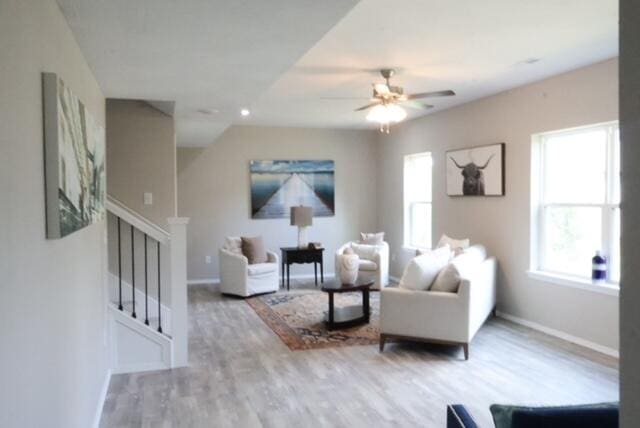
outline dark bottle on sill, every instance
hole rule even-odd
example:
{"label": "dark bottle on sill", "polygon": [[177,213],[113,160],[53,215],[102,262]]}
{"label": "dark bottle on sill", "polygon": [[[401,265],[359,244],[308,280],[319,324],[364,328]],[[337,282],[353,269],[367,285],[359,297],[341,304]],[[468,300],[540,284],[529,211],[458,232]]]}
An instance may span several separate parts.
{"label": "dark bottle on sill", "polygon": [[601,255],[601,251],[596,251],[595,255],[592,259],[592,279],[594,283],[599,283],[601,284],[606,282],[607,276],[607,262],[605,257]]}

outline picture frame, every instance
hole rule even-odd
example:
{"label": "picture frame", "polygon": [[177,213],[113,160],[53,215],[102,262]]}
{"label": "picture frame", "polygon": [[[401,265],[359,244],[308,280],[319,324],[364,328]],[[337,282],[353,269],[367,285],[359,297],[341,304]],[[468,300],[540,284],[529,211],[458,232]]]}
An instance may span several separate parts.
{"label": "picture frame", "polygon": [[313,217],[331,217],[335,215],[335,162],[331,160],[254,160],[250,161],[250,175],[251,219],[266,219],[289,218],[291,207],[300,205],[309,206],[313,209]]}
{"label": "picture frame", "polygon": [[495,143],[486,145],[474,146],[461,149],[450,150],[445,153],[446,169],[446,187],[448,196],[505,196],[505,143]]}
{"label": "picture frame", "polygon": [[104,220],[106,216],[106,171],[105,130],[94,118],[65,82],[55,73],[43,72],[42,76],[45,168],[46,220],[46,235],[48,239],[59,239],[90,225]]}

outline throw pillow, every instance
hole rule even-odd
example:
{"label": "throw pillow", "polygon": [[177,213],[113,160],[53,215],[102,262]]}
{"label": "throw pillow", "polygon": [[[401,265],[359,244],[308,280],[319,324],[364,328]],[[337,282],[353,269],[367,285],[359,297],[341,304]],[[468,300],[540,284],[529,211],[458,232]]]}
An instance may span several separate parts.
{"label": "throw pillow", "polygon": [[460,281],[460,275],[457,268],[455,264],[450,263],[439,272],[432,285],[429,291],[437,291],[442,292],[457,293]]}
{"label": "throw pillow", "polygon": [[233,253],[238,255],[242,255],[242,242],[240,237],[226,237],[225,239],[225,243],[224,248],[229,251]]}
{"label": "throw pillow", "polygon": [[248,264],[253,264],[266,263],[268,259],[267,254],[264,243],[262,237],[258,236],[259,237],[241,237],[242,245],[242,253],[248,260]]}
{"label": "throw pillow", "polygon": [[451,251],[448,245],[438,248],[423,255],[413,258],[406,268],[399,285],[402,288],[418,290],[428,290],[438,274],[449,262],[451,255]]}
{"label": "throw pillow", "polygon": [[443,233],[436,247],[440,247],[448,244],[453,252],[457,255],[465,248],[469,247],[470,243],[470,239],[455,239],[450,237]]}
{"label": "throw pillow", "polygon": [[597,403],[593,404],[551,407],[536,407],[503,405],[493,404],[490,408],[494,422],[496,428],[529,427],[550,427],[548,428],[575,426],[594,427],[618,426],[619,418],[619,403]]}
{"label": "throw pillow", "polygon": [[378,233],[360,233],[361,238],[360,241],[361,244],[372,245],[382,245],[384,241],[384,232],[380,232]]}
{"label": "throw pillow", "polygon": [[362,259],[374,261],[379,250],[379,246],[375,245],[368,245],[352,243],[351,247],[355,253]]}

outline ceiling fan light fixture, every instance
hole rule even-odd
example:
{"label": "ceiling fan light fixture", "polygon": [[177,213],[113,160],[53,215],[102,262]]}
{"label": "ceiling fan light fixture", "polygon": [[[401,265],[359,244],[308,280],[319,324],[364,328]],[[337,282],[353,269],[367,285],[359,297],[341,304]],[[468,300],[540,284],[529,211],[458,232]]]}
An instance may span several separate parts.
{"label": "ceiling fan light fixture", "polygon": [[366,120],[372,122],[376,122],[380,124],[384,124],[397,123],[403,120],[407,117],[407,112],[403,108],[396,104],[380,104],[373,107],[367,115]]}

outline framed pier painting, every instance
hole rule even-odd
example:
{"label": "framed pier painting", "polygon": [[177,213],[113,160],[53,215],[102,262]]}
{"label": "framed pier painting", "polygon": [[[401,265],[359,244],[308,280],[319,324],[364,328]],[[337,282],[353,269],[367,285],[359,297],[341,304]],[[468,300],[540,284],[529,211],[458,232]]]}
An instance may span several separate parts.
{"label": "framed pier painting", "polygon": [[290,214],[290,207],[302,205],[313,207],[313,217],[329,217],[335,215],[335,165],[333,160],[255,160],[250,162],[251,200],[251,218],[258,219],[288,218]]}

